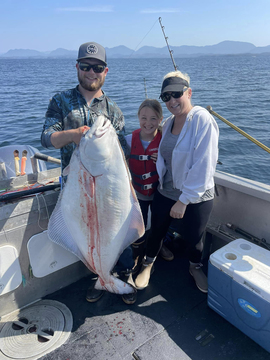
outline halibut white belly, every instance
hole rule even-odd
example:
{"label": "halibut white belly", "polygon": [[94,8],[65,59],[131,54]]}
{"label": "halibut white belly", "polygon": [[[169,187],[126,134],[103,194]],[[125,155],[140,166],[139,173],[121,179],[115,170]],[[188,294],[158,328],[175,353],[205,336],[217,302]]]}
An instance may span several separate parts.
{"label": "halibut white belly", "polygon": [[67,181],[51,216],[48,226],[48,234],[51,240],[59,244],[79,257],[90,270],[98,275],[98,280],[95,287],[119,294],[129,293],[134,291],[130,285],[111,275],[112,270],[124,249],[142,236],[145,230],[139,204],[130,180],[130,175],[116,133],[109,120],[105,120],[103,116],[99,116],[93,126],[84,136],[73,154],[67,171],[68,175]]}

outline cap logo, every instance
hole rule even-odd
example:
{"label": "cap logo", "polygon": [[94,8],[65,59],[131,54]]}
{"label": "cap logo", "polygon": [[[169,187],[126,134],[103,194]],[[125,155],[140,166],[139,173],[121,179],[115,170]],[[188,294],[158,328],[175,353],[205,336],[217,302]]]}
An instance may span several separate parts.
{"label": "cap logo", "polygon": [[91,44],[87,46],[86,52],[89,54],[97,54],[98,50],[97,46],[93,44]]}

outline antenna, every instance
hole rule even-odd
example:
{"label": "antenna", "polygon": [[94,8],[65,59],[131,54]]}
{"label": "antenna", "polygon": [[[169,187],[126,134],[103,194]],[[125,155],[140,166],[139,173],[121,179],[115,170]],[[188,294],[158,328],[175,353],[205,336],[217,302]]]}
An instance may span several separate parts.
{"label": "antenna", "polygon": [[162,24],[161,21],[162,20],[160,16],[159,19],[159,21],[164,37],[169,51],[171,59],[172,59],[173,65],[176,72],[178,69],[177,65],[175,63],[173,56],[173,50],[170,49],[167,39],[169,38],[165,35],[164,27],[165,28]]}

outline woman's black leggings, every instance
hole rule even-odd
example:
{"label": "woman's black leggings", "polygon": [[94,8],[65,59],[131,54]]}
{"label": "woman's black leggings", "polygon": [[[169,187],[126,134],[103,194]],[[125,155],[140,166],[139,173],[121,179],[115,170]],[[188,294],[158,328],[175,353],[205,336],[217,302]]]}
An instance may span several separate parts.
{"label": "woman's black leggings", "polygon": [[[203,247],[202,237],[213,207],[213,200],[209,200],[202,202],[188,205],[183,218],[174,220],[174,228],[186,241],[188,245],[188,253],[189,261],[196,263],[200,263]],[[163,196],[157,191],[156,191],[152,205],[151,228],[149,236],[147,240],[146,256],[154,258],[158,254],[162,240],[166,234],[171,221],[172,221],[172,217],[170,217],[170,211],[175,202],[175,201]]]}

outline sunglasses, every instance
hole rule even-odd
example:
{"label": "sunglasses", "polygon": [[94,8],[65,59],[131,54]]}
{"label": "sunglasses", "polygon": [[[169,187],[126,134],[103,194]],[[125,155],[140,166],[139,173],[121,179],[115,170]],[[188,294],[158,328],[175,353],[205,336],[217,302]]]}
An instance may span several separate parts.
{"label": "sunglasses", "polygon": [[79,62],[79,66],[80,70],[87,72],[89,72],[92,68],[95,73],[102,73],[105,69],[106,66],[105,65],[97,64],[93,65],[86,63]]}
{"label": "sunglasses", "polygon": [[184,92],[186,89],[183,91],[179,91],[168,93],[166,93],[166,92],[160,95],[160,97],[163,102],[167,102],[170,101],[171,97],[175,98],[176,99],[180,98],[182,97]]}

